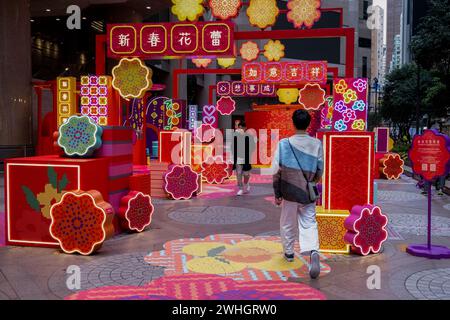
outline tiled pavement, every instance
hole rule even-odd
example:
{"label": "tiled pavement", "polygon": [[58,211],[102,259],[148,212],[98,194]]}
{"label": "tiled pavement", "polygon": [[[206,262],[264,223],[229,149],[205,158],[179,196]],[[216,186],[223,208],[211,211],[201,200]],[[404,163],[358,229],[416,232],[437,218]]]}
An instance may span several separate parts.
{"label": "tiled pavement", "polygon": [[[107,241],[98,253],[92,256],[66,255],[54,249],[17,247],[0,247],[0,299],[60,299],[71,293],[66,286],[66,268],[71,265],[80,266],[82,277],[82,290],[105,285],[141,285],[162,276],[163,272],[161,268],[146,264],[143,260],[144,255],[149,252],[162,249],[162,245],[169,240],[190,237],[204,237],[210,234],[227,233],[236,233],[254,235],[273,235],[278,232],[279,209],[264,200],[271,184],[260,184],[254,187],[255,194],[238,198],[231,193],[221,198],[201,198],[188,201],[155,201],[156,209],[151,229],[139,234],[123,234]],[[391,219],[390,237],[384,246],[382,253],[366,257],[335,255],[327,260],[332,269],[330,274],[317,280],[293,279],[288,280],[303,282],[321,291],[330,299],[450,299],[450,260],[430,260],[411,256],[404,252],[408,243],[425,243],[424,228],[426,209],[426,198],[415,189],[415,182],[404,176],[400,181],[378,181],[379,190],[378,203]],[[433,243],[450,246],[450,196],[433,196]],[[381,290],[371,290],[367,289],[367,267],[377,265],[381,270]],[[0,177],[0,198],[3,194],[3,177]]]}

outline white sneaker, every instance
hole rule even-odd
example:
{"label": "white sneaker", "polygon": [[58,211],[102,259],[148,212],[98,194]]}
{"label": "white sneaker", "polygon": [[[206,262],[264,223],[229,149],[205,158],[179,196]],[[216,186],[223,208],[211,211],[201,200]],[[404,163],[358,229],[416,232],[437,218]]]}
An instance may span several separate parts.
{"label": "white sneaker", "polygon": [[246,185],[244,185],[244,194],[246,194],[250,192],[250,185],[248,184]]}
{"label": "white sneaker", "polygon": [[245,192],[241,189],[237,192],[237,196],[242,196],[244,193]]}

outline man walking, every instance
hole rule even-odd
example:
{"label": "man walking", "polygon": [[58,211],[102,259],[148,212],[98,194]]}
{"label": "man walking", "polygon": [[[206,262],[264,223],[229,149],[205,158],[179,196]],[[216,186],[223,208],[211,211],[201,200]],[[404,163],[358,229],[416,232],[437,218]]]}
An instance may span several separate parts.
{"label": "man walking", "polygon": [[273,165],[273,184],[275,196],[275,203],[282,206],[280,222],[280,230],[285,259],[290,262],[294,261],[294,244],[298,232],[301,255],[309,254],[311,258],[310,275],[314,280],[320,273],[320,257],[318,252],[319,248],[318,228],[316,219],[315,204],[318,195],[314,184],[321,179],[323,171],[323,149],[321,141],[309,136],[306,131],[311,122],[311,118],[308,112],[303,110],[296,110],[292,116],[293,124],[297,130],[296,134],[287,139],[282,139],[278,144]]}

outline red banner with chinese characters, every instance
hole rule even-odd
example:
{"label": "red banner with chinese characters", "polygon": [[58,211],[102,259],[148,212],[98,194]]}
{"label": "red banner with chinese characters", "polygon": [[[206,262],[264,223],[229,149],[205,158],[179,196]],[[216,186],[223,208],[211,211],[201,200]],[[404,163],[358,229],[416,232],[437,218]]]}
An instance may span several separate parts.
{"label": "red banner with chinese characters", "polygon": [[205,22],[187,23],[184,22],[180,23],[157,23],[107,24],[107,54],[109,58],[135,57],[139,57],[147,59],[155,59],[181,57],[214,57],[218,56],[225,57],[230,57],[234,56],[234,24],[231,22]]}
{"label": "red banner with chinese characters", "polygon": [[216,86],[216,91],[219,96],[247,97],[249,96],[268,97],[276,97],[276,89],[274,84],[248,84],[241,81],[219,81]]}
{"label": "red banner with chinese characters", "polygon": [[245,83],[275,83],[280,84],[303,83],[310,83],[312,82],[325,83],[327,79],[327,61],[308,61],[306,62],[254,62],[244,63],[242,69],[242,81]]}

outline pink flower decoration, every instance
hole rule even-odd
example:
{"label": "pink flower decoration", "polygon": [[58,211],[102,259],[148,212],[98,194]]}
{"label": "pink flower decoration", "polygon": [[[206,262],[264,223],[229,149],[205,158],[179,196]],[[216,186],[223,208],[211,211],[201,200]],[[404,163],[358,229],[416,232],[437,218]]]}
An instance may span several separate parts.
{"label": "pink flower decoration", "polygon": [[235,111],[235,105],[236,103],[231,97],[227,96],[222,96],[217,102],[216,106],[217,112],[218,110],[221,115],[229,115],[233,112]]}
{"label": "pink flower decoration", "polygon": [[202,169],[202,177],[204,177],[208,183],[213,184],[222,184],[226,178],[229,178],[230,174],[229,168],[229,164],[225,162],[221,156],[214,157],[210,157],[201,165]]}
{"label": "pink flower decoration", "polygon": [[208,143],[212,141],[215,137],[215,130],[216,130],[212,125],[208,124],[203,124],[198,128],[196,129],[196,133],[195,135],[198,141],[199,141],[203,143]]}
{"label": "pink flower decoration", "polygon": [[190,166],[182,165],[174,165],[164,177],[165,181],[165,190],[172,198],[176,200],[185,199],[190,199],[193,195],[199,188],[198,179],[198,174],[191,169]]}
{"label": "pink flower decoration", "polygon": [[358,91],[359,92],[364,92],[367,88],[367,81],[362,79],[359,79],[353,83],[353,85]]}
{"label": "pink flower decoration", "polygon": [[151,197],[148,195],[144,195],[142,192],[132,191],[121,199],[121,203],[118,214],[122,221],[122,227],[127,230],[131,231],[142,232],[146,227],[150,225],[154,208],[151,201]]}
{"label": "pink flower decoration", "polygon": [[376,253],[380,251],[382,243],[387,240],[388,234],[385,228],[388,222],[388,218],[381,211],[380,207],[371,205],[366,205],[364,206],[355,206],[352,208],[351,213],[344,223],[345,228],[348,230],[344,237],[344,240],[352,245],[355,252],[362,255],[367,255],[371,252]]}
{"label": "pink flower decoration", "polygon": [[356,112],[351,109],[346,109],[346,110],[342,112],[343,118],[345,120],[343,121],[347,123],[351,121],[356,119]]}

